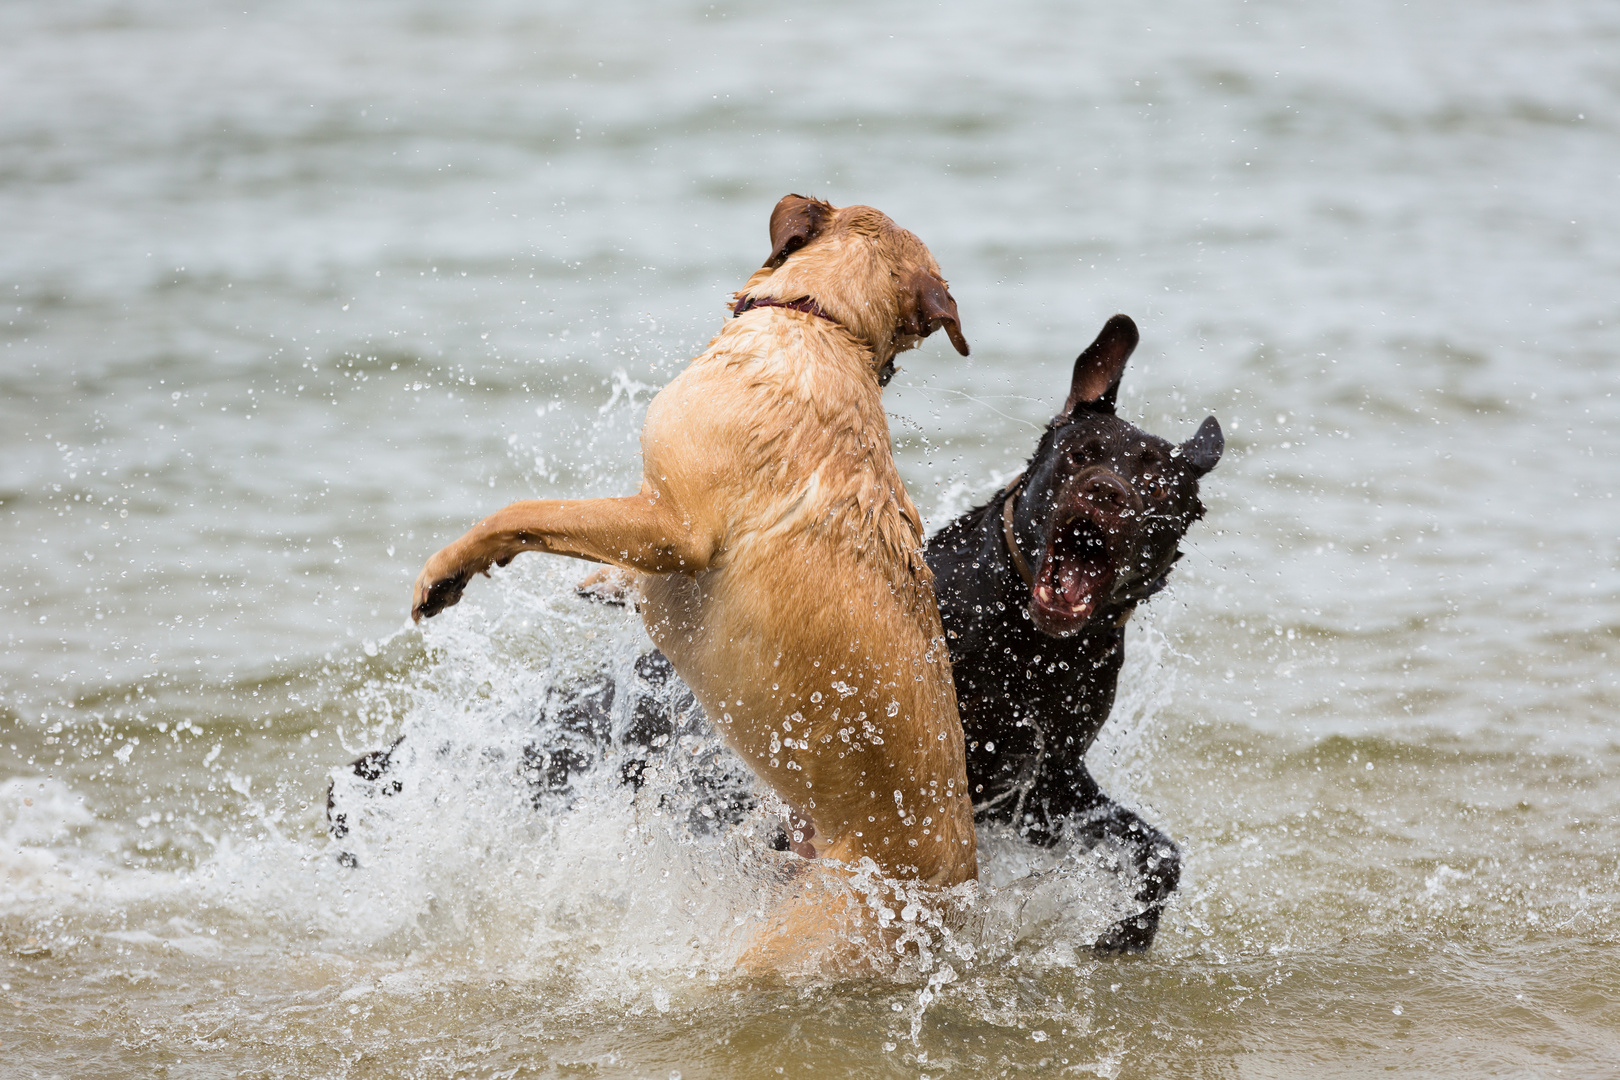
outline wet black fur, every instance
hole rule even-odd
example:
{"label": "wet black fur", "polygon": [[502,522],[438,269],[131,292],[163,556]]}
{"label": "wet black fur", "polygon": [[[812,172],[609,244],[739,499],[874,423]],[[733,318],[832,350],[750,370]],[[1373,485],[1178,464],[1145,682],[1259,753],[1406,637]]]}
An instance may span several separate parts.
{"label": "wet black fur", "polygon": [[[1101,791],[1083,759],[1111,712],[1124,659],[1125,623],[1136,606],[1163,588],[1189,524],[1204,514],[1197,482],[1218,460],[1222,446],[1219,425],[1210,417],[1192,440],[1177,447],[1115,416],[1115,401],[1124,365],[1136,343],[1135,324],[1117,315],[1076,363],[1066,410],[1051,421],[1020,480],[934,535],[927,549],[949,648],[967,748],[967,771],[978,820],[1006,823],[1034,843],[1048,846],[1063,842],[1091,848],[1107,840],[1128,853],[1140,878],[1141,914],[1117,925],[1095,944],[1102,951],[1143,951],[1151,944],[1163,905],[1180,881],[1180,851],[1168,836]],[[1143,506],[1120,520],[1110,536],[1116,573],[1112,589],[1078,629],[1060,638],[1043,633],[1030,616],[1031,594],[1009,550],[1003,515],[1006,501],[1014,498],[1013,537],[1037,576],[1065,499],[1075,502],[1073,479],[1099,472],[1132,486]]]}
{"label": "wet black fur", "polygon": [[[1137,337],[1131,321],[1117,315],[1076,363],[1069,402],[1044,433],[1019,483],[940,530],[926,547],[949,647],[967,749],[967,772],[977,820],[1004,823],[1035,845],[1110,846],[1123,854],[1138,877],[1138,914],[1114,925],[1094,945],[1099,952],[1141,952],[1152,944],[1164,904],[1180,882],[1180,851],[1170,837],[1100,790],[1083,759],[1111,712],[1124,656],[1125,623],[1135,606],[1163,588],[1189,524],[1203,515],[1197,482],[1219,459],[1223,440],[1213,417],[1179,448],[1115,416],[1119,378]],[[1003,518],[1005,500],[1014,498],[1013,533],[1027,560],[1038,569],[1072,476],[1101,469],[1138,489],[1154,474],[1163,479],[1162,492],[1118,527],[1119,560],[1114,587],[1077,630],[1061,638],[1042,633],[1028,614],[1031,594],[1009,551]],[[616,690],[611,678],[567,689],[547,712],[555,744],[525,749],[523,769],[537,807],[549,797],[566,795],[575,775],[593,767],[614,743],[629,754],[621,768],[622,781],[640,789],[644,770],[697,706],[665,657],[655,652],[638,658],[629,691],[630,723],[618,740],[610,736]],[[757,805],[743,774],[717,761],[687,778],[696,796],[691,823],[702,828],[738,820]],[[362,779],[377,780],[387,768],[392,748],[364,756],[350,766]],[[328,794],[328,816],[334,838],[347,831]]]}

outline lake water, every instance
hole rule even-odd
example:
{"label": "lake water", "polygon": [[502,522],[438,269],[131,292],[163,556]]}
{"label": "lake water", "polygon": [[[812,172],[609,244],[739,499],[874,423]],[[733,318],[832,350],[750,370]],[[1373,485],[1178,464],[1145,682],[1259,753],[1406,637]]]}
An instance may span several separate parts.
{"label": "lake water", "polygon": [[[1594,2],[1025,4],[210,4],[154,1],[6,4],[0,30],[0,1058],[5,1076],[593,1076],[1610,1077],[1620,1073],[1620,480],[1620,7]],[[720,326],[725,298],[766,255],[769,208],[789,190],[878,206],[931,244],[960,304],[970,360],[937,337],[906,357],[887,395],[902,472],[935,528],[1017,469],[1064,393],[1071,359],[1115,310],[1142,326],[1121,413],[1176,440],[1213,412],[1229,437],[1173,585],[1134,621],[1121,703],[1090,760],[1102,783],[1180,840],[1187,869],[1149,956],[1097,961],[1083,950],[1112,894],[1096,875],[1000,915],[1000,931],[959,926],[905,972],[862,983],[743,984],[728,961],[759,885],[757,845],[685,831],[677,792],[660,804],[600,778],[535,811],[512,760],[548,687],[645,646],[635,619],[572,599],[583,565],[528,555],[419,632],[404,617],[420,563],[482,514],[516,498],[630,492],[641,407]],[[344,867],[323,820],[328,770],[403,733],[412,752],[399,797],[373,800]],[[985,836],[987,878],[1016,883],[1033,856],[1007,837]]]}

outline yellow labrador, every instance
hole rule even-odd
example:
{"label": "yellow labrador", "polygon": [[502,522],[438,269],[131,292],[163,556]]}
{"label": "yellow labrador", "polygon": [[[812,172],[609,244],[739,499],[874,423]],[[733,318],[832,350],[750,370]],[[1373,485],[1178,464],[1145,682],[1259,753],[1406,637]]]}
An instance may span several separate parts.
{"label": "yellow labrador", "polygon": [[[961,728],[918,514],[897,472],[880,395],[898,354],[942,326],[961,355],[969,352],[945,281],[925,244],[877,210],[789,195],[771,213],[772,256],[737,295],[734,319],[650,404],[642,434],[644,474],[640,492],[624,498],[523,501],[495,513],[429,559],[414,588],[413,617],[431,616],[459,599],[470,577],[530,549],[573,556],[636,571],[645,626],[728,742],[794,811],[798,852],[850,865],[868,857],[887,876],[950,886],[976,877],[976,851]],[[841,951],[835,940],[861,917],[826,881],[810,886],[773,917],[752,951],[756,965],[781,968],[808,949]]]}

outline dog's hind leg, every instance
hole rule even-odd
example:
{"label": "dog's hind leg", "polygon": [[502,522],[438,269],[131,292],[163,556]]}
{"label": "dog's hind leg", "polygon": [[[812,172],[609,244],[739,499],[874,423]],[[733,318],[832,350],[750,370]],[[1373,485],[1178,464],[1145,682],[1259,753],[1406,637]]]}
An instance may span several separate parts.
{"label": "dog's hind leg", "polygon": [[[374,788],[362,789],[369,795],[391,796],[403,792],[403,784],[398,778],[389,776],[393,754],[405,740],[405,735],[400,735],[387,748],[367,752],[329,776],[326,797],[326,816],[328,836],[334,840],[341,840],[350,833],[350,806],[340,805],[338,789],[339,772],[347,772],[359,780],[374,784]],[[359,866],[357,858],[352,852],[339,851],[338,863],[351,869]],[[355,790],[345,778],[345,795],[355,795]]]}
{"label": "dog's hind leg", "polygon": [[737,966],[752,976],[859,974],[892,965],[892,944],[899,935],[901,923],[881,924],[863,901],[863,893],[852,886],[847,869],[829,861],[817,859],[800,865],[793,890],[755,926]]}

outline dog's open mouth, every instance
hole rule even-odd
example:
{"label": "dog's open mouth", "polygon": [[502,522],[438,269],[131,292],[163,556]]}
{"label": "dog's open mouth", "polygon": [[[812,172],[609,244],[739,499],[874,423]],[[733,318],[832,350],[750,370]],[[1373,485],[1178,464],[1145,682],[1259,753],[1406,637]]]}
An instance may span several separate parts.
{"label": "dog's open mouth", "polygon": [[1074,632],[1087,621],[1109,595],[1116,575],[1109,556],[1108,534],[1103,524],[1085,515],[1079,515],[1055,528],[1034,578],[1030,608],[1031,617],[1042,632],[1054,636],[1063,636]]}

